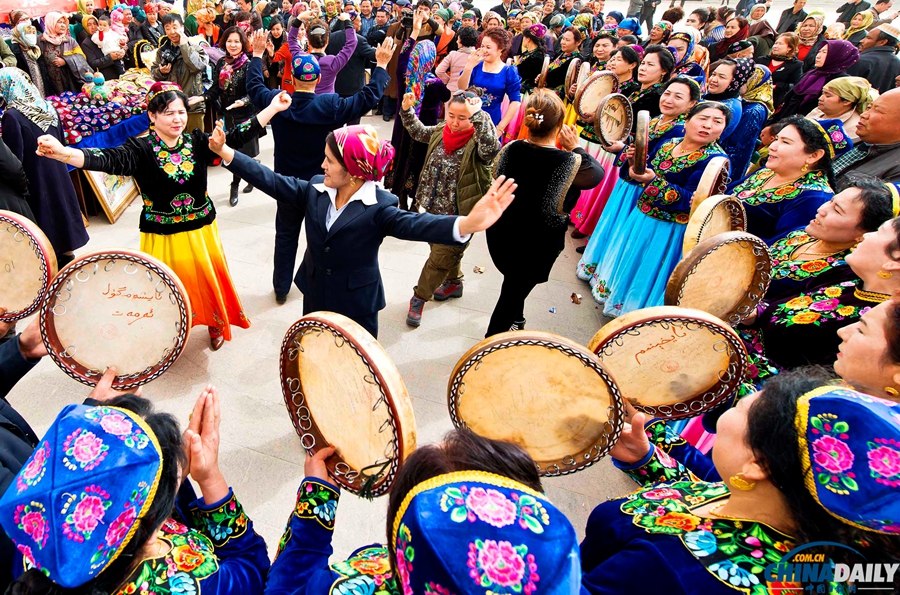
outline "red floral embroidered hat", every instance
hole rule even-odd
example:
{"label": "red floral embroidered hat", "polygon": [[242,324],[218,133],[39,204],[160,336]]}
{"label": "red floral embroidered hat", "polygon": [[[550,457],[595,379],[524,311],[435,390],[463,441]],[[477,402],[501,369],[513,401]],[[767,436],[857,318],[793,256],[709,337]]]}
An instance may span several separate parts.
{"label": "red floral embroidered hat", "polygon": [[567,517],[540,493],[506,477],[479,471],[461,471],[442,475],[422,482],[406,495],[396,515],[392,532],[393,555],[399,584],[405,594],[462,595],[496,595],[569,594],[580,590],[581,572],[578,543],[575,531]]}
{"label": "red floral embroidered hat", "polygon": [[154,434],[138,415],[120,408],[71,405],[64,408],[0,500],[0,524],[15,544],[22,557],[22,565],[13,565],[16,576],[33,567],[40,570],[61,587],[70,588],[81,586],[98,575],[115,560],[121,550],[131,540],[140,519],[153,502],[162,469],[161,449]]}
{"label": "red floral embroidered hat", "polygon": [[819,503],[831,514],[845,523],[864,530],[890,534],[900,534],[900,427],[900,404],[839,387],[822,387],[805,394],[798,402],[796,424],[804,466],[809,469],[805,478],[806,486]]}

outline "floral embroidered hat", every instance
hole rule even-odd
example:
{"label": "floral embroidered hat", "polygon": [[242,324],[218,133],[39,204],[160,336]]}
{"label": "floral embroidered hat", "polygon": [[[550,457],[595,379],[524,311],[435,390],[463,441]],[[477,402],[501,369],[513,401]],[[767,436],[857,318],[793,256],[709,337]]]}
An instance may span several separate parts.
{"label": "floral embroidered hat", "polygon": [[115,559],[134,534],[137,522],[153,502],[162,467],[161,450],[156,438],[142,418],[131,412],[120,408],[71,405],[62,410],[0,501],[0,523],[23,557],[24,569],[38,568],[57,584],[67,588],[77,587],[96,577]]}
{"label": "floral embroidered hat", "polygon": [[828,146],[829,155],[833,159],[842,155],[853,148],[853,142],[847,134],[840,119],[826,119],[810,119],[816,125],[824,137]]}
{"label": "floral embroidered hat", "polygon": [[805,479],[808,490],[828,512],[842,521],[857,528],[881,533],[900,534],[900,423],[900,404],[863,394],[849,389],[831,386],[815,389],[800,398],[795,422],[799,437],[801,458],[810,469]]}
{"label": "floral embroidered hat", "polygon": [[533,593],[568,594],[578,590],[581,578],[579,547],[575,531],[567,517],[539,493],[511,479],[481,471],[463,471],[441,475],[421,483],[408,493],[396,514],[392,534],[398,579],[404,594],[463,595],[529,595]]}

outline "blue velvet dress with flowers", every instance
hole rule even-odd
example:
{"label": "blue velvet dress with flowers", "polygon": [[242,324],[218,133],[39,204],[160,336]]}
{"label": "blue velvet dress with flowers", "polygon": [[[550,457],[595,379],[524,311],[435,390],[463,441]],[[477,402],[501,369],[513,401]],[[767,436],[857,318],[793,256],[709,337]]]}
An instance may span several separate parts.
{"label": "blue velvet dress with flowers", "polygon": [[[659,144],[650,159],[647,167],[657,174],[653,180],[644,185],[636,205],[619,229],[615,230],[600,266],[608,261],[615,264],[606,291],[604,315],[614,317],[641,308],[662,305],[667,281],[682,256],[682,241],[689,216],[691,200],[709,160],[715,157],[726,157],[724,151],[714,142],[686,155],[675,157],[672,152],[682,139],[672,138]],[[619,175],[628,180],[628,164],[624,164]]]}

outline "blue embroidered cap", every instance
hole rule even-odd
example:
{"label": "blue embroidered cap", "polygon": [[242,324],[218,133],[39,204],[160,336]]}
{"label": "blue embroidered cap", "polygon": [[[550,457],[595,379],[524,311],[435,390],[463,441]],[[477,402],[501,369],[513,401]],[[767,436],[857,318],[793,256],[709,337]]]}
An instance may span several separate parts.
{"label": "blue embroidered cap", "polygon": [[436,595],[486,595],[571,594],[579,589],[581,574],[578,541],[570,520],[541,494],[511,479],[480,471],[462,471],[442,475],[421,483],[407,494],[396,515],[392,532],[392,540],[399,583],[405,593],[428,593]]}
{"label": "blue embroidered cap", "polygon": [[853,142],[846,133],[841,120],[837,119],[811,119],[817,126],[827,141],[829,148],[829,155],[833,159],[842,155],[853,148]]}
{"label": "blue embroidered cap", "polygon": [[317,80],[320,76],[320,68],[316,58],[308,54],[302,54],[293,58],[292,65],[293,76],[299,81],[310,82]]}
{"label": "blue embroidered cap", "polygon": [[0,523],[23,557],[24,568],[39,568],[60,587],[71,588],[81,586],[98,575],[115,559],[134,534],[137,520],[149,509],[155,495],[162,467],[162,455],[157,439],[141,417],[131,412],[120,408],[71,405],[63,409],[0,500]]}
{"label": "blue embroidered cap", "polygon": [[805,465],[811,467],[805,479],[808,490],[828,512],[842,521],[857,528],[881,533],[900,534],[900,426],[900,404],[863,394],[849,389],[830,386],[813,390],[799,399],[796,421],[800,442],[800,453]]}

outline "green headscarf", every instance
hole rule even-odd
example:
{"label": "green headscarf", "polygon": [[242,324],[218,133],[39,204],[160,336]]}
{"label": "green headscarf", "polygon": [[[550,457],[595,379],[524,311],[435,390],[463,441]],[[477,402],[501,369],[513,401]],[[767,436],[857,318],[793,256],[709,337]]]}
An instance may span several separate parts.
{"label": "green headscarf", "polygon": [[823,89],[827,89],[835,93],[841,98],[854,104],[856,113],[862,114],[879,95],[878,91],[873,89],[869,81],[860,77],[848,76],[835,79],[825,84]]}

